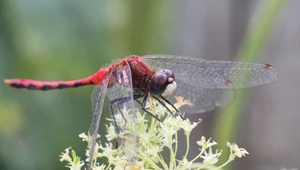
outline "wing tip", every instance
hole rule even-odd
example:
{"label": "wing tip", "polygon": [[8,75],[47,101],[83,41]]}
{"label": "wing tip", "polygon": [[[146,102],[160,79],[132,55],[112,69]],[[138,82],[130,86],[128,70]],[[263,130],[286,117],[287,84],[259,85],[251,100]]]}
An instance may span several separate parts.
{"label": "wing tip", "polygon": [[[272,78],[270,82],[271,83],[279,79],[278,77],[278,73],[276,69],[271,65],[267,64],[264,64],[263,66],[264,68],[269,70],[270,72],[271,78]],[[272,76],[273,74],[273,78]]]}

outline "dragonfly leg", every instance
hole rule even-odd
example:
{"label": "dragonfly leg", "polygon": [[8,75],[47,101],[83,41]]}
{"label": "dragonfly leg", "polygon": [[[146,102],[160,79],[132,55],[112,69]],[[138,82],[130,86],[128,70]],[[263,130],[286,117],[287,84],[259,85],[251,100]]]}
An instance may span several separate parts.
{"label": "dragonfly leg", "polygon": [[112,107],[112,105],[110,105],[110,109],[113,119],[114,124],[115,124],[117,135],[118,133],[118,139],[114,139],[113,141],[115,141],[115,148],[118,148],[118,142],[120,131],[120,130],[117,124],[114,113]]}
{"label": "dragonfly leg", "polygon": [[148,114],[153,117],[160,122],[162,121],[156,116],[145,108],[148,96],[148,93],[146,96],[145,95],[142,102],[138,101],[140,100],[136,100],[141,106],[143,111],[144,111]]}
{"label": "dragonfly leg", "polygon": [[[114,117],[115,114],[113,109],[112,106],[114,104],[116,105],[118,110],[125,122],[124,124],[124,128],[126,127],[127,121],[127,120],[124,115],[120,107],[120,105],[131,100],[134,100],[140,97],[138,96],[133,96],[133,99],[131,96],[127,96],[127,97],[118,98],[111,101],[110,104],[111,112],[113,116],[113,119],[115,119],[115,115]],[[115,122],[117,121],[115,120],[114,120]]]}
{"label": "dragonfly leg", "polygon": [[123,98],[118,98],[113,100],[113,101],[110,102],[111,113],[113,117],[115,124],[118,130],[118,134],[120,132],[119,130],[119,126],[118,126],[115,118],[115,114],[116,114],[113,109],[113,105],[115,104],[116,105],[119,112],[124,120],[125,121],[124,126],[125,127],[127,123],[127,120],[124,115],[120,107],[121,104],[125,102],[130,100],[130,97],[121,97]]}
{"label": "dragonfly leg", "polygon": [[121,104],[123,103],[117,103],[117,106],[118,110],[123,118],[125,122],[123,128],[123,130],[126,126],[127,122],[127,120],[121,110],[120,105]]}
{"label": "dragonfly leg", "polygon": [[183,119],[185,119],[183,116],[174,105],[165,98],[162,96],[160,96],[164,101],[174,108],[177,113],[179,113],[180,117]]}
{"label": "dragonfly leg", "polygon": [[[183,119],[185,119],[175,106],[168,101],[168,100],[161,96],[160,96],[163,100],[174,108],[177,113],[179,113],[180,117]],[[157,97],[153,95],[151,96],[155,99],[161,104],[169,111],[172,116],[175,116],[169,108]]]}
{"label": "dragonfly leg", "polygon": [[110,109],[113,119],[116,129],[118,135],[120,132],[120,130],[117,124],[114,111],[113,112],[112,104],[110,104]]}
{"label": "dragonfly leg", "polygon": [[169,108],[157,97],[153,95],[152,96],[153,98],[157,100],[160,104],[164,106],[172,116],[175,116]]}

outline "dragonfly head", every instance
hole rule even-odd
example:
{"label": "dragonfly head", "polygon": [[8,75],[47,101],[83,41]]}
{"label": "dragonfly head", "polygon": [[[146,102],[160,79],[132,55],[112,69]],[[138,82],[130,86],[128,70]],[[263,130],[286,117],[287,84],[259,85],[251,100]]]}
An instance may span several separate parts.
{"label": "dragonfly head", "polygon": [[155,73],[151,78],[149,84],[149,89],[151,94],[156,95],[160,95],[164,97],[167,97],[171,95],[176,88],[177,84],[176,84],[174,75],[171,70],[167,69],[163,69]]}

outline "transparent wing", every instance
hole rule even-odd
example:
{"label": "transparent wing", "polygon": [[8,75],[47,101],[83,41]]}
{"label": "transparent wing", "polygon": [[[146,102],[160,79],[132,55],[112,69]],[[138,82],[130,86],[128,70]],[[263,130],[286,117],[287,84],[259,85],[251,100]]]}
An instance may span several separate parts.
{"label": "transparent wing", "polygon": [[176,79],[177,87],[173,95],[169,99],[172,103],[176,103],[175,96],[182,96],[186,99],[190,100],[193,105],[191,106],[187,106],[180,108],[186,113],[202,113],[210,111],[215,109],[215,108],[224,106],[229,103],[234,99],[234,92],[233,90],[225,89],[210,89],[208,88],[196,87],[187,83],[181,81]]}
{"label": "transparent wing", "polygon": [[191,84],[197,87],[217,89],[234,89],[245,88],[265,84],[272,82],[277,79],[277,74],[276,70],[269,65],[262,64],[241,62],[229,61],[223,61],[205,60],[194,58],[178,56],[156,55],[151,55],[147,56],[142,56],[143,60],[151,66],[158,69],[169,68],[174,74],[176,79],[186,83]]}
{"label": "transparent wing", "polygon": [[[132,79],[130,66],[127,64],[124,66],[115,68],[111,73],[111,77],[108,89],[107,95],[110,101],[111,107],[111,114],[117,116],[116,114],[124,114],[123,111],[127,112],[125,114],[131,117],[136,117],[136,109],[134,104],[133,95]],[[120,126],[122,125],[117,125]]]}
{"label": "transparent wing", "polygon": [[89,170],[91,169],[92,162],[94,154],[95,147],[96,145],[96,141],[98,133],[100,118],[101,118],[102,110],[106,93],[108,83],[109,79],[110,76],[108,75],[102,82],[101,84],[95,86],[91,96],[92,102],[92,110],[93,112],[92,121],[89,128],[89,134],[91,138],[89,145],[90,152],[89,153],[90,159],[89,163],[90,162],[88,169]]}
{"label": "transparent wing", "polygon": [[111,73],[111,77],[110,82],[108,87],[108,91],[107,95],[110,101],[110,109],[113,120],[115,121],[116,129],[119,133],[119,137],[120,147],[123,151],[124,154],[128,161],[134,161],[137,155],[137,146],[136,142],[138,142],[138,135],[136,129],[137,124],[136,115],[137,114],[135,105],[134,104],[133,92],[132,79],[131,69],[128,63],[123,63],[123,65],[115,68]]}
{"label": "transparent wing", "polygon": [[262,64],[241,62],[229,61],[212,61],[180,56],[156,55],[150,55],[148,56],[142,56],[143,60],[153,68],[158,70],[166,68],[171,70],[174,74],[177,87],[173,95],[169,100],[174,101],[174,96],[182,96],[189,100],[193,103],[194,107],[186,112],[190,113],[200,113],[212,110],[217,107],[223,106],[229,103],[234,97],[233,89],[245,88],[269,83],[277,79],[277,71],[270,66]]}

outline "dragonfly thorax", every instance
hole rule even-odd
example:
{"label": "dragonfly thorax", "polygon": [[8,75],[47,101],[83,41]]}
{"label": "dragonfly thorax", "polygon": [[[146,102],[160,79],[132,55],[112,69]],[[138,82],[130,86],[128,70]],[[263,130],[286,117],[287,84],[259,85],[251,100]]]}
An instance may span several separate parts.
{"label": "dragonfly thorax", "polygon": [[156,95],[160,95],[164,97],[167,97],[171,95],[176,88],[177,86],[174,75],[169,69],[164,69],[155,73],[151,78],[149,82],[149,89],[151,94]]}

